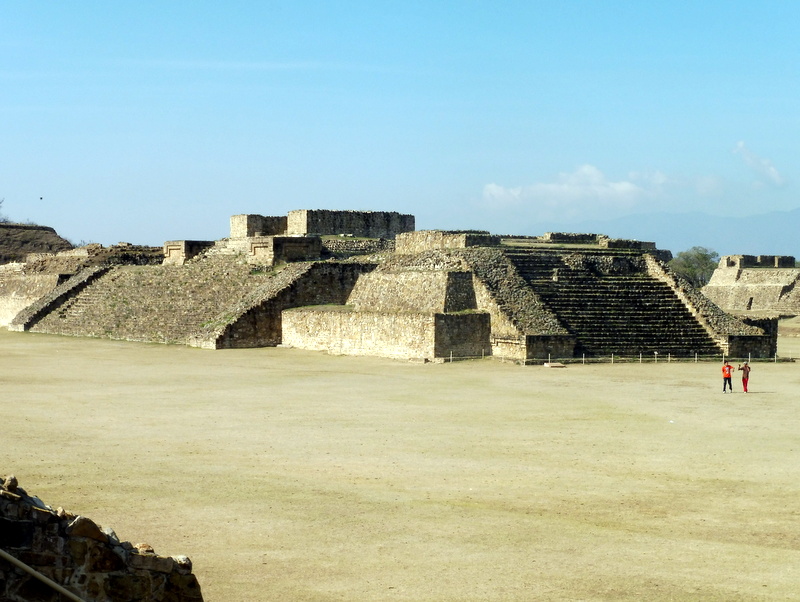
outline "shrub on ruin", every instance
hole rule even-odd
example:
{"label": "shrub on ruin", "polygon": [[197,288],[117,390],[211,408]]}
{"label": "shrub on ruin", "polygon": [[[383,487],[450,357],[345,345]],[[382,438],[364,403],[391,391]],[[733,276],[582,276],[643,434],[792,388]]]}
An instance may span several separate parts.
{"label": "shrub on ruin", "polygon": [[695,246],[687,250],[679,253],[669,264],[673,271],[687,280],[694,286],[698,288],[706,286],[718,264],[719,259],[719,255],[716,251],[700,246]]}

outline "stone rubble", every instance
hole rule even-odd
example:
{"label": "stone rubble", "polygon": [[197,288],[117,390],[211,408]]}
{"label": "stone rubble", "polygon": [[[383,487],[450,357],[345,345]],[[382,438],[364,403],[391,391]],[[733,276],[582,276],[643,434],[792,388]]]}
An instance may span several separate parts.
{"label": "stone rubble", "polygon": [[[86,517],[69,512],[60,507],[54,510],[21,488],[16,477],[11,475],[0,479],[0,549],[87,602],[203,602],[199,583],[193,573],[191,560],[185,556],[166,557],[157,555],[151,546],[144,543],[136,544],[120,541],[112,529],[102,527]],[[48,602],[62,598],[49,586],[5,559],[0,558],[0,600],[7,602]]]}

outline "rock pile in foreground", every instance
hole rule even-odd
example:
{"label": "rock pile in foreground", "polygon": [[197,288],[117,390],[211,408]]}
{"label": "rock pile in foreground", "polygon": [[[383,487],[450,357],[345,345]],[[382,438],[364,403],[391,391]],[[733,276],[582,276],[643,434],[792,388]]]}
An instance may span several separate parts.
{"label": "rock pile in foreground", "polygon": [[[203,598],[189,558],[184,556],[166,557],[157,555],[149,545],[121,542],[111,529],[101,527],[88,518],[71,513],[61,508],[54,510],[21,488],[13,475],[0,479],[0,600],[12,602],[48,602],[67,598],[55,591],[53,582],[87,602],[202,602]],[[23,564],[44,576],[44,580],[37,578],[18,563]],[[9,560],[2,552],[14,558]]]}

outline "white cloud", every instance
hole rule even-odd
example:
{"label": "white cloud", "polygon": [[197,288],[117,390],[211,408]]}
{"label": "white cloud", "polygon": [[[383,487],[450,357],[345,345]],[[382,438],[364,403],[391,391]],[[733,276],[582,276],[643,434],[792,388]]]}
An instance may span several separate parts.
{"label": "white cloud", "polygon": [[492,206],[509,207],[524,207],[534,211],[539,219],[560,219],[610,217],[630,211],[641,201],[650,195],[667,180],[665,176],[659,172],[648,176],[633,174],[631,179],[643,180],[647,188],[628,180],[611,181],[597,167],[586,164],[570,173],[559,173],[554,182],[542,182],[524,186],[507,187],[494,183],[485,185],[483,191],[484,201]]}
{"label": "white cloud", "polygon": [[734,153],[739,155],[747,166],[759,179],[760,184],[767,183],[779,187],[785,185],[785,180],[778,171],[769,159],[763,158],[754,153],[747,147],[743,141],[739,141],[733,151]]}

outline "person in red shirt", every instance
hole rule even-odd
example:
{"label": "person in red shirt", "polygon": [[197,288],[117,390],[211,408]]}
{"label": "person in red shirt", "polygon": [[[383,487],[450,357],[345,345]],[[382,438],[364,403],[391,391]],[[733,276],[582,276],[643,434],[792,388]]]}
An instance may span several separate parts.
{"label": "person in red shirt", "polygon": [[730,392],[733,393],[731,377],[732,372],[736,369],[730,365],[730,363],[726,360],[722,368],[723,380],[723,393],[726,393],[728,388],[730,388]]}
{"label": "person in red shirt", "polygon": [[745,361],[742,366],[741,364],[738,369],[742,372],[742,380],[743,392],[747,394],[748,390],[749,375],[751,369],[747,361]]}

